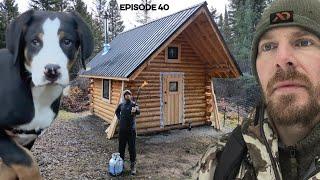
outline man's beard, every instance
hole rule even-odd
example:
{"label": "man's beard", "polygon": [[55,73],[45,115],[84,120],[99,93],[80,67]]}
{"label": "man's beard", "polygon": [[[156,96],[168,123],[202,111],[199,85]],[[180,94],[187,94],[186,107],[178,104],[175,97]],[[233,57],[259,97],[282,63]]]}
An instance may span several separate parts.
{"label": "man's beard", "polygon": [[[301,125],[306,126],[311,125],[318,114],[320,107],[317,101],[319,97],[320,90],[320,86],[314,87],[308,77],[303,74],[298,72],[291,67],[288,71],[286,71],[279,69],[273,77],[268,83],[265,98],[266,103],[267,107],[267,112],[269,117],[272,121],[278,125],[283,126]],[[278,99],[270,98],[273,92],[273,88],[276,83],[280,82],[285,80],[298,81],[303,83],[304,87],[307,92],[308,96],[306,102],[302,105],[297,105],[297,101],[298,95],[292,94],[281,95]]]}

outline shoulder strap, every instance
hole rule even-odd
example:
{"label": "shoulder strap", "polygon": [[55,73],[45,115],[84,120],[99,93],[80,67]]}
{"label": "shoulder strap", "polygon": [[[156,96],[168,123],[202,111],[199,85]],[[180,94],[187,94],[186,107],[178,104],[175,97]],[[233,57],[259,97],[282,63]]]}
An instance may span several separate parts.
{"label": "shoulder strap", "polygon": [[219,159],[218,164],[216,168],[214,176],[214,180],[231,180],[235,178],[240,168],[242,160],[246,157],[247,149],[246,145],[241,132],[241,128],[242,127],[238,126],[232,132],[227,143],[226,144],[222,153]]}

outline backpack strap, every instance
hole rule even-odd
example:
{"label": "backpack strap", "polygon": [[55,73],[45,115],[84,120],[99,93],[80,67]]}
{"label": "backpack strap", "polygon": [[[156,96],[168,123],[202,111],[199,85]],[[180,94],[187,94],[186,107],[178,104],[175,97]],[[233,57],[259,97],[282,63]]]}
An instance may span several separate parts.
{"label": "backpack strap", "polygon": [[246,144],[243,138],[240,125],[239,127],[238,125],[232,132],[227,143],[226,144],[222,153],[219,159],[218,164],[216,168],[214,176],[214,180],[233,180],[236,176],[239,171],[241,164],[245,157],[246,159],[247,149]]}

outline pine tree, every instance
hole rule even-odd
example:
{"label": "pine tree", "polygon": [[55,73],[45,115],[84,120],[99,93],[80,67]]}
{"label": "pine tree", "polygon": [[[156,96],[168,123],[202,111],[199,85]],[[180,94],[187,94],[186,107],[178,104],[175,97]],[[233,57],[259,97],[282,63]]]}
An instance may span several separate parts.
{"label": "pine tree", "polygon": [[94,8],[95,17],[94,22],[95,20],[95,28],[94,26],[96,33],[95,38],[98,45],[97,51],[101,50],[103,46],[105,37],[104,27],[106,15],[107,12],[108,24],[108,37],[107,41],[110,43],[114,37],[115,37],[124,30],[124,27],[123,22],[121,19],[121,17],[117,1],[115,0],[110,0],[108,4],[106,0],[96,0],[95,4],[96,8],[95,10]]}
{"label": "pine tree", "polygon": [[228,13],[230,33],[227,37],[229,37],[229,46],[241,69],[244,72],[250,73],[251,71],[250,62],[249,64],[250,58],[251,44],[256,25],[260,19],[263,11],[267,5],[270,0],[230,0],[229,9]]}
{"label": "pine tree", "polygon": [[[246,48],[251,45],[250,44],[249,39],[251,39],[252,33],[251,28],[254,25],[250,23],[252,18],[248,15],[252,15],[253,10],[251,0],[242,0],[244,1],[231,0],[230,9],[228,12],[229,14],[229,26],[231,30],[230,37],[231,41],[231,51],[236,59],[240,67],[240,68],[243,72],[247,72],[246,70],[250,67],[250,63],[244,63],[248,60],[247,57],[250,52],[250,51],[251,50]],[[245,18],[251,18],[250,20]]]}
{"label": "pine tree", "polygon": [[[6,27],[6,22],[5,24],[6,20],[5,13],[3,12],[2,7],[1,7],[0,20],[0,48],[4,48],[6,45],[5,41]],[[2,5],[2,3],[0,3],[0,5]]]}
{"label": "pine tree", "polygon": [[[137,20],[136,20],[138,23],[145,24],[151,21],[152,20],[151,17],[150,12],[152,11],[145,10],[141,10],[143,11],[139,11],[136,15],[137,15]],[[145,4],[144,5],[148,4],[152,4],[152,0],[141,0],[141,4]]]}
{"label": "pine tree", "polygon": [[216,21],[218,28],[222,34],[224,36],[225,36],[223,30],[223,18],[222,14],[220,14],[217,19],[217,23]]}
{"label": "pine tree", "polygon": [[217,25],[219,30],[223,36],[225,36],[223,30],[223,17],[221,12],[218,16],[217,11],[217,9],[213,7],[211,7],[210,10],[210,14],[212,19]]}
{"label": "pine tree", "polygon": [[256,1],[252,1],[252,8],[254,12],[254,18],[253,20],[254,30],[256,26],[259,21],[264,10],[267,6],[268,4],[272,2],[272,0],[254,0]]}
{"label": "pine tree", "polygon": [[52,11],[56,10],[56,4],[57,4],[62,0],[30,0],[29,7],[30,5],[30,8],[37,10]]}
{"label": "pine tree", "polygon": [[101,23],[103,23],[105,17],[105,13],[107,8],[107,0],[96,0],[94,4],[96,8],[93,10],[95,14],[95,19],[96,19]]}
{"label": "pine tree", "polygon": [[230,24],[229,15],[227,8],[228,7],[225,7],[224,18],[223,16],[222,30],[226,43],[230,46],[228,47],[232,49],[232,45],[231,28]]}
{"label": "pine tree", "polygon": [[122,22],[121,17],[117,1],[115,0],[110,0],[109,5],[107,9],[108,17],[108,29],[110,33],[109,37],[110,41],[124,30],[125,26],[123,24],[123,20]]}
{"label": "pine tree", "polygon": [[234,49],[235,55],[238,61],[239,65],[244,72],[251,72],[250,69],[251,69],[249,61],[250,61],[251,44],[253,37],[254,31],[253,26],[254,28],[254,15],[256,14],[253,9],[253,4],[252,0],[245,0],[245,4],[240,6],[236,14],[237,14],[237,18],[235,20],[235,28],[234,45]]}
{"label": "pine tree", "polygon": [[[105,35],[104,29],[105,19],[105,14],[107,7],[107,0],[96,0],[95,4],[94,2],[96,8],[93,10],[95,15],[93,28],[95,33],[94,32],[95,44],[96,42],[95,52],[97,52],[101,51],[102,48],[104,43]],[[110,41],[108,40],[107,40],[108,42]]]}
{"label": "pine tree", "polygon": [[233,53],[234,42],[238,41],[236,39],[238,35],[237,23],[239,18],[240,19],[244,17],[240,17],[242,12],[241,12],[240,8],[244,6],[245,0],[229,0],[229,5],[227,9],[226,7],[225,14],[227,13],[228,15],[228,22],[229,32],[228,36],[230,40],[231,46],[231,50]]}
{"label": "pine tree", "polygon": [[7,26],[9,25],[12,20],[16,18],[19,14],[18,10],[18,6],[19,5],[15,4],[15,0],[4,0],[4,1],[0,3],[0,48],[4,48],[5,46],[5,35]]}
{"label": "pine tree", "polygon": [[[87,10],[87,5],[81,0],[74,0],[71,2],[70,3],[68,8],[69,12],[71,10],[78,12],[79,14],[84,20],[90,28],[92,30],[93,36],[95,35],[94,28],[94,23],[92,18],[92,14],[90,14]],[[78,72],[81,67],[81,65],[82,64],[78,63],[72,67],[70,74],[70,78],[73,79],[76,77]],[[88,58],[86,63],[92,59]],[[92,56],[96,55],[95,54],[94,52]],[[80,58],[79,56],[78,59]],[[78,60],[77,62],[79,62]]]}
{"label": "pine tree", "polygon": [[54,11],[58,11],[62,12],[68,9],[68,8],[70,1],[71,0],[57,0],[55,4],[53,5],[53,9]]}
{"label": "pine tree", "polygon": [[73,3],[73,10],[79,13],[82,17],[83,18],[86,20],[90,19],[89,16],[89,14],[87,10],[87,5],[81,0],[74,0]]}
{"label": "pine tree", "polygon": [[213,7],[210,8],[210,12],[211,18],[216,22],[214,23],[218,23],[219,19],[220,14],[219,16],[217,13],[217,9]]}
{"label": "pine tree", "polygon": [[73,0],[73,7],[72,5],[71,9],[79,13],[80,15],[90,27],[92,27],[94,23],[93,21],[92,14],[89,13],[87,9],[88,9],[86,4],[82,1],[84,0]]}
{"label": "pine tree", "polygon": [[18,9],[18,5],[16,3],[15,5],[15,0],[5,0],[1,3],[4,5],[1,5],[1,6],[6,14],[7,19],[6,24],[8,24],[19,15]]}
{"label": "pine tree", "polygon": [[217,89],[223,90],[219,93],[223,93],[224,98],[228,96],[235,97],[238,102],[240,98],[242,102],[256,102],[257,97],[261,97],[259,89],[254,77],[252,75],[250,59],[251,48],[251,44],[256,25],[260,19],[261,15],[265,8],[272,0],[229,0],[229,9],[225,11],[224,18],[219,18],[222,25],[221,31],[225,38],[228,46],[240,67],[240,68],[244,75],[236,80],[221,80],[220,82],[216,83]]}

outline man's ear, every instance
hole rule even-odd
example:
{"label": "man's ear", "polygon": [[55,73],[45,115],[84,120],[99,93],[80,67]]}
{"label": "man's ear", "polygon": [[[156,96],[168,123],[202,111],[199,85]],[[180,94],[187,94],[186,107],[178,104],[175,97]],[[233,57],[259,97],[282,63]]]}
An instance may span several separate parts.
{"label": "man's ear", "polygon": [[23,38],[24,30],[31,19],[34,13],[34,11],[32,10],[28,10],[16,18],[16,19],[11,22],[7,29],[6,34],[6,47],[13,55],[14,59],[13,60],[15,65],[18,61],[18,57],[19,58],[24,38],[23,40]]}
{"label": "man's ear", "polygon": [[86,69],[85,60],[90,57],[93,51],[94,47],[94,42],[93,38],[92,33],[89,27],[77,12],[71,11],[73,12],[70,12],[71,15],[75,21],[77,25],[77,29],[78,35],[80,39],[80,44],[81,50],[80,48],[81,56],[81,62],[84,69]]}

